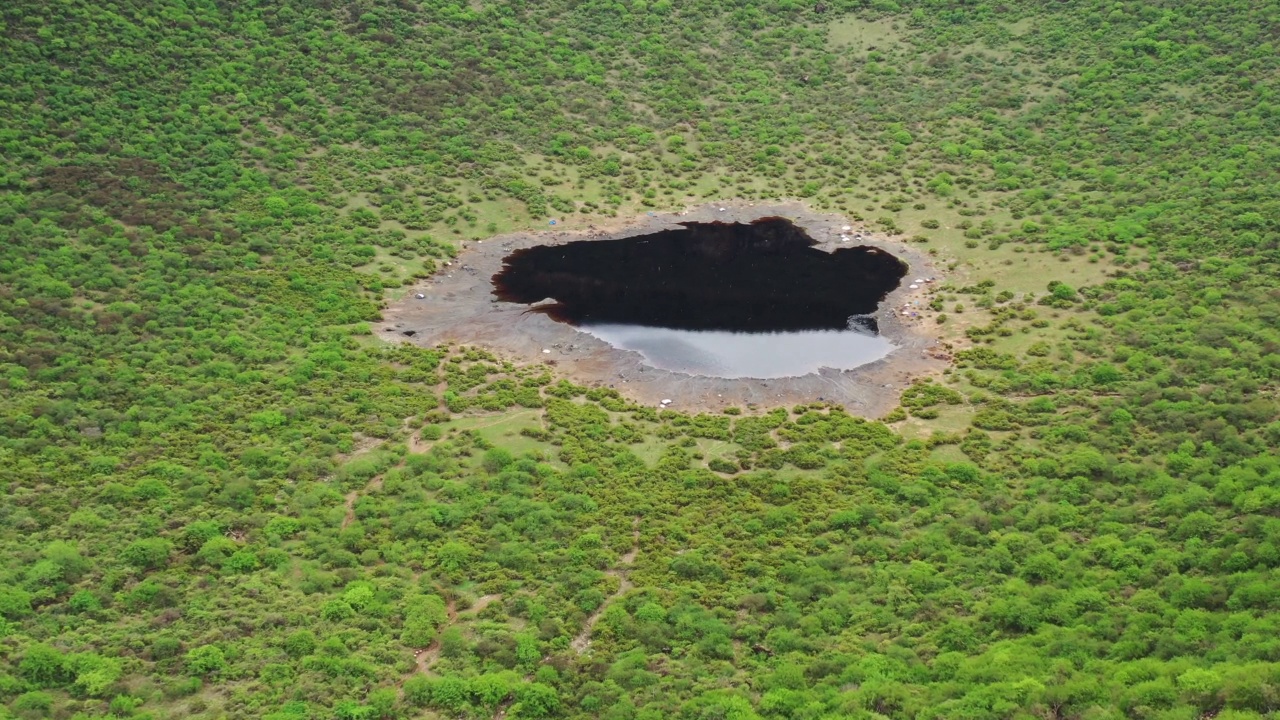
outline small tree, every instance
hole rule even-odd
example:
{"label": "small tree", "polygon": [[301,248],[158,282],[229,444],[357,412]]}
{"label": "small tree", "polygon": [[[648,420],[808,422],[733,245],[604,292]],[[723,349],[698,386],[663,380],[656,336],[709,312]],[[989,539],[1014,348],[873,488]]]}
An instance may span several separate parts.
{"label": "small tree", "polygon": [[215,675],[226,669],[227,665],[224,653],[219,647],[212,645],[205,645],[190,650],[185,657],[187,670],[192,674],[203,676]]}
{"label": "small tree", "polygon": [[152,570],[164,566],[167,562],[173,547],[169,541],[162,538],[147,538],[135,541],[125,548],[121,556],[124,561],[143,570]]}

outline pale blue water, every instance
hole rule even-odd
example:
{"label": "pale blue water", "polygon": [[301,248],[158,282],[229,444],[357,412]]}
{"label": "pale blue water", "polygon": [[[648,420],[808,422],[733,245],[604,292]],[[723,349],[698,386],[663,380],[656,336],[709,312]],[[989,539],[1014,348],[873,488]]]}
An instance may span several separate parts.
{"label": "pale blue water", "polygon": [[855,368],[885,357],[895,346],[882,336],[860,330],[821,330],[767,333],[739,333],[724,331],[696,331],[632,325],[601,324],[579,326],[582,330],[618,348],[640,353],[648,366],[686,374],[725,378],[756,378],[763,379],[802,376],[824,368],[843,370]]}

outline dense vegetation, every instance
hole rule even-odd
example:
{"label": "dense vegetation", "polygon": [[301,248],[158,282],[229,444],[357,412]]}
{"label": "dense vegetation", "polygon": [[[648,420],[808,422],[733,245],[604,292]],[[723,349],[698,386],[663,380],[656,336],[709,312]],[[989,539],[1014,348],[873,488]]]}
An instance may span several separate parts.
{"label": "dense vegetation", "polygon": [[[0,16],[0,717],[307,718],[485,717],[644,718],[1260,718],[1280,714],[1280,186],[1280,5],[1274,1],[986,3],[943,0],[469,2],[9,1]],[[608,390],[575,387],[547,367],[514,367],[473,348],[386,346],[369,333],[384,304],[474,239],[571,214],[583,223],[711,198],[797,197],[923,244],[953,271],[928,316],[957,348],[954,370],[908,389],[899,410],[876,422],[821,405],[694,415],[636,406]]]}

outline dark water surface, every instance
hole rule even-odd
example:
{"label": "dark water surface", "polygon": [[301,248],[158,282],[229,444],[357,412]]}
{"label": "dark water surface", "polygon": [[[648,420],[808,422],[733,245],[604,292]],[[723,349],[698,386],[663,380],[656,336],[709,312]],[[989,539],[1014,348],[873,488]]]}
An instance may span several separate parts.
{"label": "dark water surface", "polygon": [[879,335],[871,314],[908,271],[905,264],[888,254],[871,247],[851,247],[823,253],[802,230],[783,218],[766,218],[750,223],[687,223],[681,228],[621,240],[576,242],[518,250],[505,259],[503,270],[493,277],[495,296],[506,302],[530,304],[552,299],[534,309],[571,324],[618,347],[639,352],[655,367],[698,375],[769,378],[803,375],[823,367],[846,369],[882,358],[893,346]]}

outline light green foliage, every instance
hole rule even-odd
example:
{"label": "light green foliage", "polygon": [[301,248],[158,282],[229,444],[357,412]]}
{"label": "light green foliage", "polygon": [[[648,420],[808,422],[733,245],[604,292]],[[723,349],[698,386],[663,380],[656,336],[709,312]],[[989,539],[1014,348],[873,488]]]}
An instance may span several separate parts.
{"label": "light green foliage", "polygon": [[448,619],[446,603],[436,595],[421,595],[406,599],[403,625],[400,636],[401,641],[407,646],[417,648],[425,648],[436,638],[438,630]]}
{"label": "light green foliage", "polygon": [[0,586],[0,617],[12,620],[17,620],[28,615],[32,612],[31,600],[31,594],[20,588]]}
{"label": "light green foliage", "polygon": [[18,669],[22,677],[37,687],[48,687],[58,684],[67,673],[67,660],[61,652],[47,645],[37,644],[26,648],[18,665]]}
{"label": "light green foliage", "polygon": [[218,647],[211,644],[194,648],[186,653],[185,661],[188,671],[195,675],[211,675],[219,673],[226,668],[227,664],[223,651]]}
{"label": "light green foliage", "polygon": [[120,659],[105,657],[92,653],[72,654],[66,658],[65,666],[74,677],[73,687],[80,692],[91,697],[104,697],[110,694],[112,689],[123,675],[123,665]]}
{"label": "light green foliage", "polygon": [[55,698],[49,694],[41,691],[30,691],[22,694],[15,698],[10,706],[17,717],[22,718],[45,718],[51,716]]}
{"label": "light green foliage", "polygon": [[152,570],[164,566],[167,562],[173,546],[168,540],[161,538],[148,538],[131,542],[121,553],[121,557],[130,564],[144,570]]}

